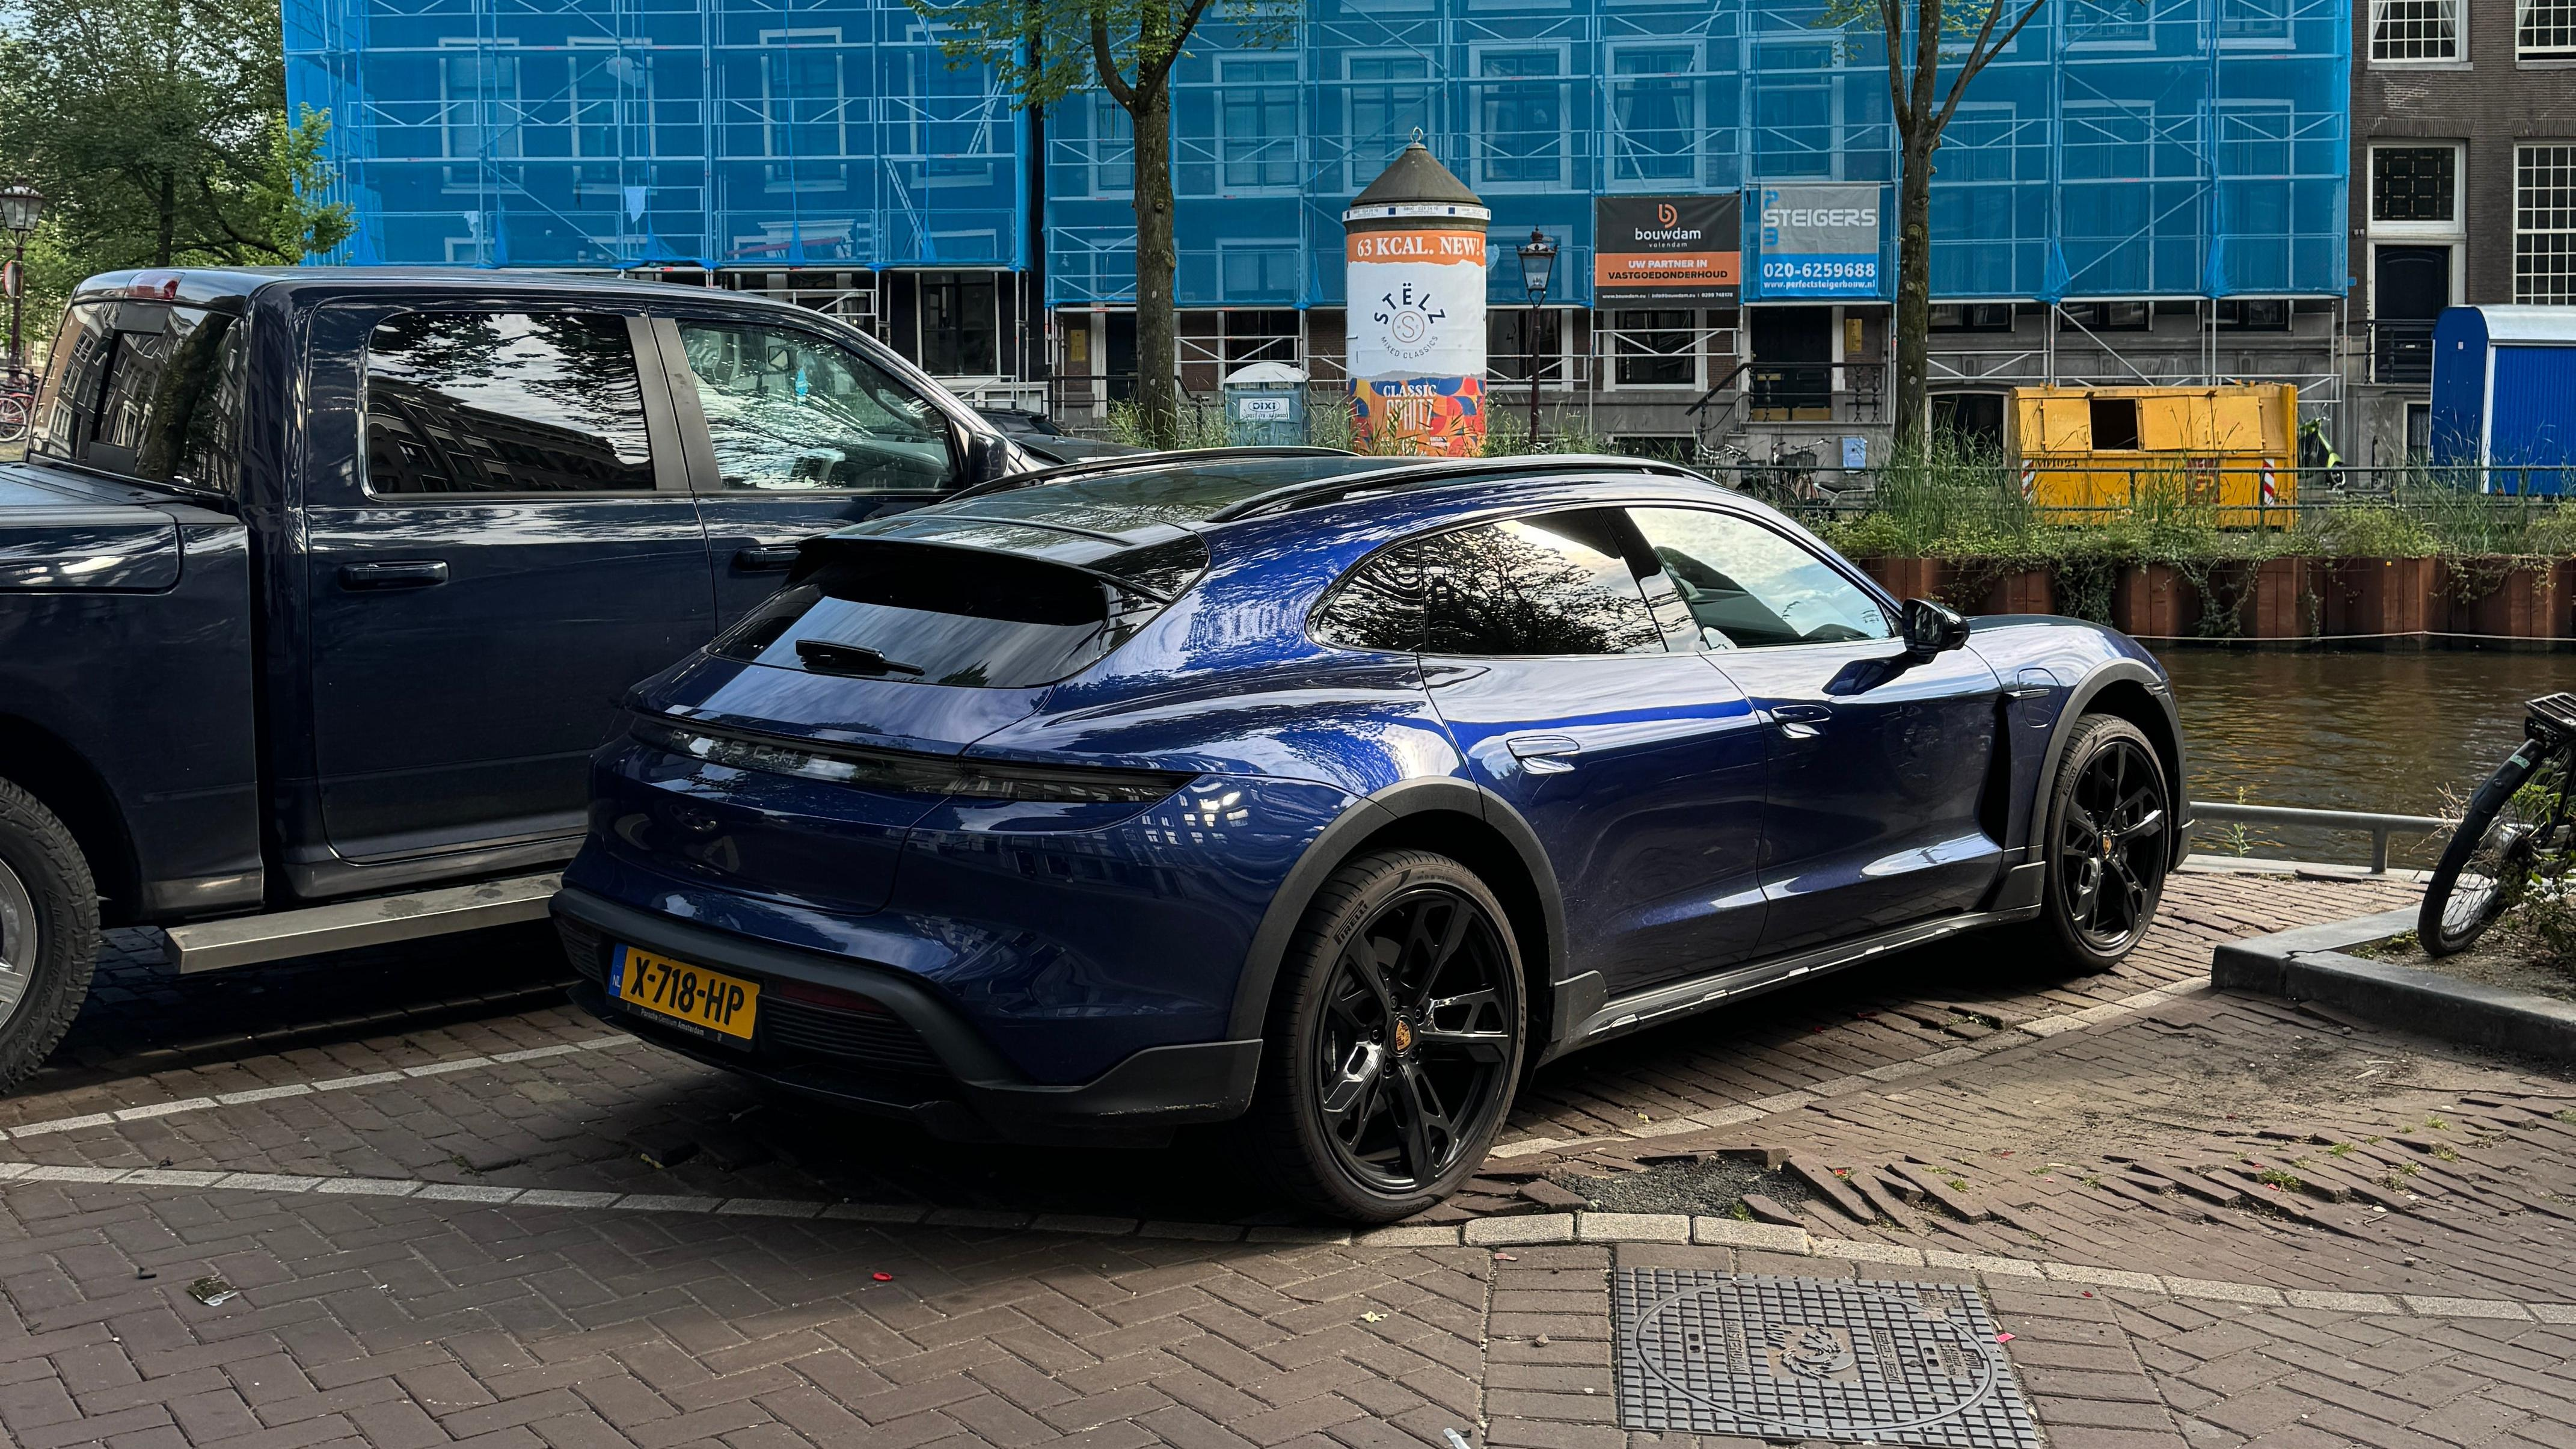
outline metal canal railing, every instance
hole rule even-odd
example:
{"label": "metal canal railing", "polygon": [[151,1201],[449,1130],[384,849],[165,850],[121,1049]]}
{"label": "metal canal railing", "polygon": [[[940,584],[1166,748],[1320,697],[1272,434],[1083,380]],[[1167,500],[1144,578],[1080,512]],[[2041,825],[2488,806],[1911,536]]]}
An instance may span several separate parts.
{"label": "metal canal railing", "polygon": [[2437,817],[2258,805],[2230,802],[2194,801],[2195,830],[2205,831],[2213,825],[2230,823],[2280,825],[2342,833],[2367,833],[2371,839],[2371,872],[2384,873],[2388,870],[2391,838],[2433,835],[2448,831],[2458,822]]}

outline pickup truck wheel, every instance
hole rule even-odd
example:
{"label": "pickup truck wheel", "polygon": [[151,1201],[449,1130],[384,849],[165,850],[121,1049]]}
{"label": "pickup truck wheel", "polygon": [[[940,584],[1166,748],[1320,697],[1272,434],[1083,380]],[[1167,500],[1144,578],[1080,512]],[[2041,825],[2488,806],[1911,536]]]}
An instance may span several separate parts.
{"label": "pickup truck wheel", "polygon": [[13,784],[0,780],[0,1092],[5,1092],[34,1072],[58,1044],[85,1000],[99,946],[98,900],[91,870],[67,827],[31,795]]}

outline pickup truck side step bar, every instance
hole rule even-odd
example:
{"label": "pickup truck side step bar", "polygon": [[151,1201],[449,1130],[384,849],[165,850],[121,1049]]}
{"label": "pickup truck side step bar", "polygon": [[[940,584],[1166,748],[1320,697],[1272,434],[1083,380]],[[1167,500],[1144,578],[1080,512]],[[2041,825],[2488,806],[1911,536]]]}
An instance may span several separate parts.
{"label": "pickup truck side step bar", "polygon": [[393,896],[371,897],[288,911],[191,923],[165,929],[167,961],[183,974],[230,968],[325,952],[396,942],[544,918],[560,885],[560,874],[551,872]]}

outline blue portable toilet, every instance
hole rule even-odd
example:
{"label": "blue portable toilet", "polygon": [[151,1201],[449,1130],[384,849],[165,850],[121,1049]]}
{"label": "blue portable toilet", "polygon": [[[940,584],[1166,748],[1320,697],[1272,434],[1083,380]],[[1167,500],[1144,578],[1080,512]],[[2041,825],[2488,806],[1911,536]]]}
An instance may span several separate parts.
{"label": "blue portable toilet", "polygon": [[2432,458],[2435,465],[2480,467],[2482,492],[2570,493],[2570,468],[2576,468],[2576,306],[2460,306],[2443,311],[2433,333],[2430,423]]}

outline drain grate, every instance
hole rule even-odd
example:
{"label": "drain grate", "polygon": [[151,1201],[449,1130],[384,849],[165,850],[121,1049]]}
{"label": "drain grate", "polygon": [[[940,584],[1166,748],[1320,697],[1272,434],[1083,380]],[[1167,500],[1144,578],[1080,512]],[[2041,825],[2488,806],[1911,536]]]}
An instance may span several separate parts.
{"label": "drain grate", "polygon": [[1613,1282],[1620,1424],[1634,1430],[1874,1442],[1948,1449],[2040,1449],[2040,1438],[1978,1291],[1966,1285],[1789,1278],[1695,1270],[1619,1269]]}

